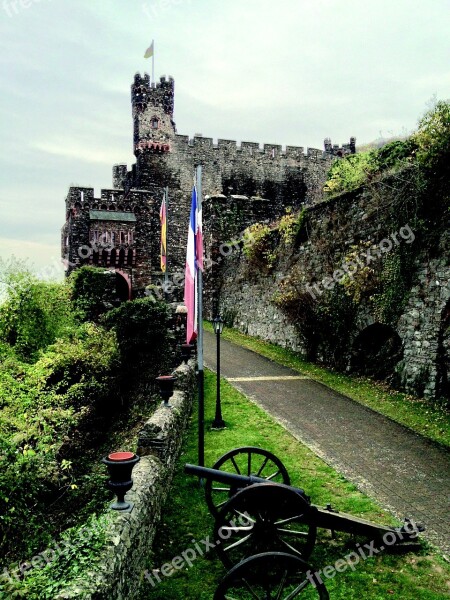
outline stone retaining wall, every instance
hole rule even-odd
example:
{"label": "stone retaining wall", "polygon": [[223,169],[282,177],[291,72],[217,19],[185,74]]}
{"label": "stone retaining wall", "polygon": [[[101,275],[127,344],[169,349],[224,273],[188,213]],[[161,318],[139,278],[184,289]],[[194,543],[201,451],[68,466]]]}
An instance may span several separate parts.
{"label": "stone retaining wall", "polygon": [[144,577],[162,509],[171,486],[174,469],[179,453],[184,433],[188,426],[195,390],[195,372],[194,361],[190,360],[188,365],[182,365],[173,372],[178,376],[177,389],[170,401],[172,408],[159,407],[146,423],[139,435],[136,453],[142,458],[133,471],[134,486],[125,498],[135,504],[130,512],[109,511],[107,523],[104,525],[107,543],[89,571],[81,574],[77,580],[63,592],[55,596],[55,600],[69,599],[104,600],[137,600],[142,597],[143,588],[149,585]]}
{"label": "stone retaining wall", "polygon": [[[409,268],[411,281],[407,281],[406,304],[391,321],[381,319],[370,292],[363,294],[358,302],[354,325],[349,330],[345,359],[349,367],[360,335],[374,335],[373,325],[388,325],[399,337],[403,354],[395,368],[396,384],[409,393],[430,398],[448,397],[450,370],[448,353],[450,313],[450,279],[449,258],[450,236],[444,224],[435,231],[412,231],[407,214],[393,215],[390,211],[396,197],[395,186],[401,185],[393,175],[375,185],[348,193],[329,201],[307,207],[298,244],[287,247],[281,243],[271,250],[277,255],[272,269],[266,269],[253,265],[239,247],[221,261],[206,278],[209,287],[212,309],[206,300],[205,305],[211,316],[221,311],[227,323],[245,333],[299,352],[305,351],[304,341],[295,322],[275,302],[276,294],[283,290],[283,284],[293,276],[297,291],[320,302],[321,296],[336,285],[335,277],[348,266],[347,258],[357,248],[360,265],[354,264],[356,271],[367,266],[381,282],[386,259],[395,253],[397,247],[409,251],[414,260]],[[221,239],[218,232],[212,244],[219,248]],[[370,262],[364,258],[368,247],[372,254]]]}

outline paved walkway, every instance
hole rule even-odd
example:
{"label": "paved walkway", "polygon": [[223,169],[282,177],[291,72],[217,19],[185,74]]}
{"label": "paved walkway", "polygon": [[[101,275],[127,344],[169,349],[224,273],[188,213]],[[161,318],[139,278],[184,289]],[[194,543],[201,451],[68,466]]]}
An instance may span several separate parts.
{"label": "paved walkway", "polygon": [[[253,352],[221,339],[221,374],[234,386],[268,412],[292,434],[338,471],[399,518],[409,517],[427,526],[426,537],[444,552],[450,554],[449,500],[450,496],[450,452],[417,434],[319,383]],[[216,370],[216,343],[214,334],[205,331],[204,342],[205,367]]]}

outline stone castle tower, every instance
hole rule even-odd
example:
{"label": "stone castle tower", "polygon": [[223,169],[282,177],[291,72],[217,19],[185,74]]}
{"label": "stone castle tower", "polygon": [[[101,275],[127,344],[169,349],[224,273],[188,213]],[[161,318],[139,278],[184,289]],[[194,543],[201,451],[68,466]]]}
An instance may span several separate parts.
{"label": "stone castle tower", "polygon": [[220,229],[224,238],[257,221],[270,221],[284,214],[286,207],[297,208],[306,203],[313,203],[320,198],[327,171],[334,157],[355,152],[355,138],[341,148],[325,139],[325,150],[288,146],[283,150],[280,145],[242,142],[240,146],[234,141],[221,139],[215,144],[212,139],[196,134],[193,139],[177,133],[174,117],[174,79],[162,77],[158,83],[151,82],[148,74],[136,74],[131,89],[133,129],[133,149],[136,160],[130,171],[125,164],[113,165],[113,187],[101,190],[100,198],[94,198],[93,188],[71,187],[66,198],[66,221],[62,231],[62,254],[68,265],[68,273],[84,264],[97,265],[116,272],[118,296],[124,300],[142,292],[156,278],[159,268],[159,211],[164,188],[169,191],[168,230],[168,270],[172,273],[184,270],[190,200],[195,166],[203,165],[204,227],[206,233],[218,228],[208,226],[219,221],[226,224]]}

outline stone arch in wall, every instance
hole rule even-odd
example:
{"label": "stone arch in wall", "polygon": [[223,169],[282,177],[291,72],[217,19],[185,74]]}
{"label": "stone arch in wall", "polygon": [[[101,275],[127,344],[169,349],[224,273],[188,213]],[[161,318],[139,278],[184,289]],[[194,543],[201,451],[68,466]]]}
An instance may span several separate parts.
{"label": "stone arch in wall", "polygon": [[117,297],[120,302],[123,302],[131,299],[131,282],[130,278],[128,274],[122,271],[117,270],[115,271],[116,281],[116,289]]}
{"label": "stone arch in wall", "polygon": [[437,388],[436,392],[437,397],[445,398],[450,401],[450,300],[449,300],[443,310],[441,316],[441,320],[438,340],[437,363]]}
{"label": "stone arch in wall", "polygon": [[393,378],[395,371],[395,367],[403,356],[403,346],[401,338],[398,334],[391,326],[377,322],[370,325],[363,329],[356,337],[352,346],[350,365],[352,371],[362,375],[369,376],[381,380],[388,380]]}

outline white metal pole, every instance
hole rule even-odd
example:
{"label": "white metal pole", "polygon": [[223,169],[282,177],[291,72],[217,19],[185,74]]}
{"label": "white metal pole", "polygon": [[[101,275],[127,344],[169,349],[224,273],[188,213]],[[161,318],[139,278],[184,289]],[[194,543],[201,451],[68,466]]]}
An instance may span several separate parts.
{"label": "white metal pole", "polygon": [[[204,377],[203,354],[203,274],[201,269],[198,269],[197,276],[197,329],[198,333],[197,338],[198,381],[199,400],[198,411],[199,409],[198,422],[199,426],[198,439],[198,461],[200,466],[204,466]],[[202,207],[202,167],[200,164],[196,169],[197,204],[198,212],[200,212]]]}

